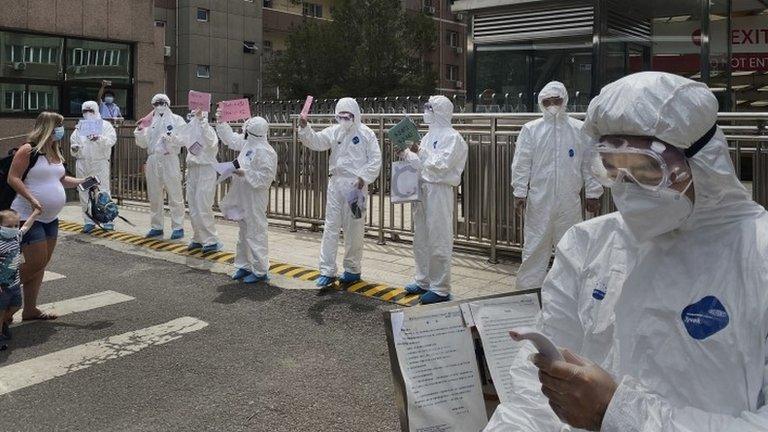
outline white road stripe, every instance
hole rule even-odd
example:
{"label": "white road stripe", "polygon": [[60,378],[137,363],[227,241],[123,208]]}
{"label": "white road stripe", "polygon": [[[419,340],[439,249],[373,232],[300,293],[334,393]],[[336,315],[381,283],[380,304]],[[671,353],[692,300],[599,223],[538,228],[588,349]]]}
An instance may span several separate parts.
{"label": "white road stripe", "polygon": [[193,332],[206,327],[208,323],[192,317],[183,317],[161,324],[143,329],[101,339],[31,359],[0,368],[0,396],[20,389],[34,385],[80,370],[131,354],[151,346],[161,345],[180,338],[183,334]]}
{"label": "white road stripe", "polygon": [[52,281],[66,278],[66,276],[61,274],[49,271],[45,271],[44,274],[43,282],[48,282]]}
{"label": "white road stripe", "polygon": [[[59,316],[75,313],[112,305],[128,301],[134,300],[134,298],[114,291],[109,290],[101,292],[42,305],[38,307],[44,311],[53,311]],[[14,321],[19,322],[19,325],[28,323],[32,321],[21,322],[21,310],[14,315]]]}

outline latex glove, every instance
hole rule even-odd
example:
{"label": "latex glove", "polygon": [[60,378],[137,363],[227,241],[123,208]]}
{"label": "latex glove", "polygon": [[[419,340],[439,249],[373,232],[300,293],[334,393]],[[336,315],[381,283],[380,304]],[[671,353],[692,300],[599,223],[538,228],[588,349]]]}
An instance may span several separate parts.
{"label": "latex glove", "polygon": [[300,119],[299,123],[301,128],[303,128],[307,127],[308,123],[306,119],[300,118]]}
{"label": "latex glove", "polygon": [[365,182],[362,178],[358,178],[358,179],[355,186],[359,189],[362,190],[365,186]]}
{"label": "latex glove", "polygon": [[539,379],[542,384],[542,392],[549,400],[550,406],[561,421],[565,422],[573,427],[593,431],[599,431],[606,411],[618,386],[612,376],[593,362],[582,358],[567,350],[562,350],[565,361],[554,361],[540,354],[534,355],[532,361],[539,370]]}
{"label": "latex glove", "polygon": [[240,177],[243,177],[245,174],[245,170],[241,168],[240,169],[236,169],[234,172],[234,174]]}

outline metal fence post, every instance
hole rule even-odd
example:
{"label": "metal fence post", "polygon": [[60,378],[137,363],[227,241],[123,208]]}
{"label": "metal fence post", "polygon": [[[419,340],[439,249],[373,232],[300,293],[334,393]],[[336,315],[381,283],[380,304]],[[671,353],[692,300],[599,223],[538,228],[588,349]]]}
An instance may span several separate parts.
{"label": "metal fence post", "polygon": [[490,256],[488,261],[493,264],[498,263],[497,252],[497,184],[498,179],[497,174],[497,125],[498,119],[493,116],[490,120],[491,131],[490,129],[490,144],[491,158],[489,174],[490,200],[488,204],[489,212]]}
{"label": "metal fence post", "polygon": [[298,139],[297,118],[292,118],[292,134],[293,138],[291,144],[290,156],[291,158],[290,179],[289,183],[290,187],[289,192],[290,190],[290,232],[297,232],[296,222],[298,195],[297,167],[298,155]]}
{"label": "metal fence post", "polygon": [[[378,240],[377,244],[382,245],[386,244],[384,237],[385,201],[385,189],[386,187],[385,178],[387,171],[384,163],[382,163],[379,179],[379,207],[378,216],[379,220],[378,235]],[[385,124],[385,120],[383,116],[379,116],[379,144],[381,148],[382,156],[382,162],[387,161],[386,154],[387,148],[385,144],[385,136],[384,132]]]}

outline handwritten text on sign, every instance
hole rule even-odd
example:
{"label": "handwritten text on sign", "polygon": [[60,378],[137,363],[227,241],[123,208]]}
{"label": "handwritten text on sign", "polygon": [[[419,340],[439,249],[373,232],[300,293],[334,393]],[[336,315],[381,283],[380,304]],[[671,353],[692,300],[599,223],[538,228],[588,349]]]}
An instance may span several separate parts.
{"label": "handwritten text on sign", "polygon": [[206,112],[210,109],[211,99],[211,93],[198,92],[190,89],[188,96],[188,103],[190,111],[199,110]]}
{"label": "handwritten text on sign", "polygon": [[238,100],[223,101],[218,103],[219,115],[219,121],[226,122],[241,120],[251,118],[250,107],[250,103],[248,99],[236,99]]}

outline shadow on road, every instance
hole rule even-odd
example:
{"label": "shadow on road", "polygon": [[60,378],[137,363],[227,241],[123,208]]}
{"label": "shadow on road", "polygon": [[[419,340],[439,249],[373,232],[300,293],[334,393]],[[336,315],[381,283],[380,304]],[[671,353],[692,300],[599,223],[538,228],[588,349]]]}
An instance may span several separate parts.
{"label": "shadow on road", "polygon": [[282,290],[279,288],[265,283],[247,284],[235,282],[216,288],[220,295],[212,301],[222,304],[233,304],[241,300],[249,300],[255,302],[265,302],[279,295]]}
{"label": "shadow on road", "polygon": [[83,325],[66,323],[58,320],[52,321],[43,321],[31,323],[20,327],[15,325],[11,327],[13,339],[6,342],[9,348],[5,351],[0,352],[0,364],[4,364],[9,355],[14,349],[18,349],[32,347],[46,342],[62,328],[71,328],[81,330],[90,330],[94,331],[109,328],[114,325],[114,321],[102,320]]}

